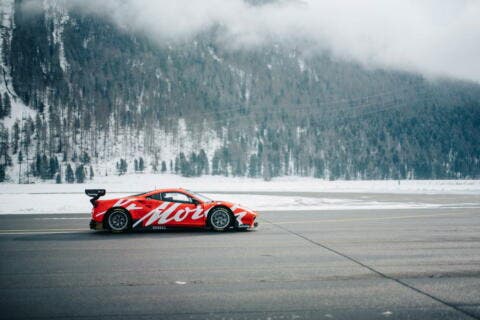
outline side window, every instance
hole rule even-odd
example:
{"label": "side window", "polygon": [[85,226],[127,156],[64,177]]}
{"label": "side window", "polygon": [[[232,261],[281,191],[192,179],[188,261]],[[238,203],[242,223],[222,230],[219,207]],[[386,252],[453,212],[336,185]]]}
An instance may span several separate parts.
{"label": "side window", "polygon": [[163,201],[174,202],[189,203],[193,203],[192,199],[188,196],[182,193],[176,192],[164,192],[166,193],[162,193],[162,195]]}
{"label": "side window", "polygon": [[153,194],[149,196],[148,197],[148,198],[160,201],[162,201],[162,194],[160,193],[155,193],[157,194]]}

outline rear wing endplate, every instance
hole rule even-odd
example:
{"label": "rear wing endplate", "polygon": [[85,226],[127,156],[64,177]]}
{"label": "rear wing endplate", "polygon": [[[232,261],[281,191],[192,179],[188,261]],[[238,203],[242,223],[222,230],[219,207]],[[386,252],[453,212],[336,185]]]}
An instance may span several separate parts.
{"label": "rear wing endplate", "polygon": [[90,201],[93,204],[91,205],[95,205],[96,200],[98,200],[98,199],[106,194],[106,190],[104,189],[85,189],[85,194],[92,198]]}

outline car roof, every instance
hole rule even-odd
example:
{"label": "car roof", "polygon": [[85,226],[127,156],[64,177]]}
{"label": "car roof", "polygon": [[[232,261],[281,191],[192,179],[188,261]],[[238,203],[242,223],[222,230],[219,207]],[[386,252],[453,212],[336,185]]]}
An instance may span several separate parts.
{"label": "car roof", "polygon": [[148,195],[165,192],[179,192],[189,194],[191,193],[187,190],[182,188],[165,188],[163,189],[157,189],[150,191],[144,193],[144,195]]}

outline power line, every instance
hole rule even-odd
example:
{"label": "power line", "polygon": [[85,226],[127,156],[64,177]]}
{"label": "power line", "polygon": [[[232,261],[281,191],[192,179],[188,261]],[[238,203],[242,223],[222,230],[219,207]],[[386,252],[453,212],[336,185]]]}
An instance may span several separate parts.
{"label": "power line", "polygon": [[[309,113],[310,116],[315,115],[324,116],[323,121],[334,118],[355,118],[348,115],[347,112],[355,112],[362,111],[366,112],[365,108],[371,106],[376,106],[381,105],[380,109],[370,110],[369,114],[387,111],[393,107],[403,107],[409,105],[409,103],[415,103],[429,101],[435,99],[428,93],[424,92],[423,94],[419,95],[412,99],[408,99],[408,101],[403,101],[406,99],[395,99],[388,101],[373,101],[354,105],[343,108],[339,108],[333,105],[332,105],[327,108],[317,109]],[[271,109],[267,115],[266,110],[256,110],[244,115],[237,115],[224,119],[207,120],[206,123],[209,124],[224,123],[229,124],[233,120],[239,120],[250,117],[255,118],[255,116],[269,116],[283,112],[296,111],[298,116],[298,112],[306,108],[296,106],[288,109],[284,108],[279,108],[272,110]],[[429,99],[425,99],[424,97],[430,97]],[[386,107],[383,110],[382,107]]]}
{"label": "power line", "polygon": [[[356,101],[370,100],[371,99],[391,96],[401,94],[410,91],[415,91],[422,90],[426,88],[426,84],[422,84],[415,87],[411,87],[405,88],[398,90],[399,89],[385,91],[370,95],[366,95],[358,96],[351,98],[345,98],[336,99],[328,101],[322,101],[317,103],[305,104],[295,104],[294,107],[298,110],[302,109],[317,108],[324,105],[330,106],[332,109],[334,105],[341,104],[349,104]],[[229,108],[222,108],[217,110],[207,111],[202,111],[202,116],[207,116],[212,115],[212,116],[224,114],[232,112],[245,111],[251,112],[255,110],[261,105],[258,104],[254,105],[243,105],[241,106],[237,105],[233,107]],[[178,119],[178,116],[171,116],[169,117],[164,117],[161,119]],[[286,107],[280,107],[284,109]]]}

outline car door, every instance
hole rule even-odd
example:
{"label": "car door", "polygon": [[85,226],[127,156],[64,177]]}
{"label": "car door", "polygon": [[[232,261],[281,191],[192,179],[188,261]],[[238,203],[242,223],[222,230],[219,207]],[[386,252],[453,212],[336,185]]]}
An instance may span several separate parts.
{"label": "car door", "polygon": [[181,192],[176,191],[172,192],[162,192],[162,199],[165,204],[164,214],[164,218],[158,221],[159,224],[167,226],[203,226],[205,222],[203,218],[203,207],[196,201],[188,195]]}
{"label": "car door", "polygon": [[142,208],[144,209],[141,213],[140,217],[138,219],[133,225],[134,228],[138,226],[145,227],[149,227],[161,225],[165,225],[159,223],[159,220],[163,219],[163,215],[164,209],[169,204],[164,202],[162,199],[162,193],[156,193],[148,195],[144,200],[141,201]]}

